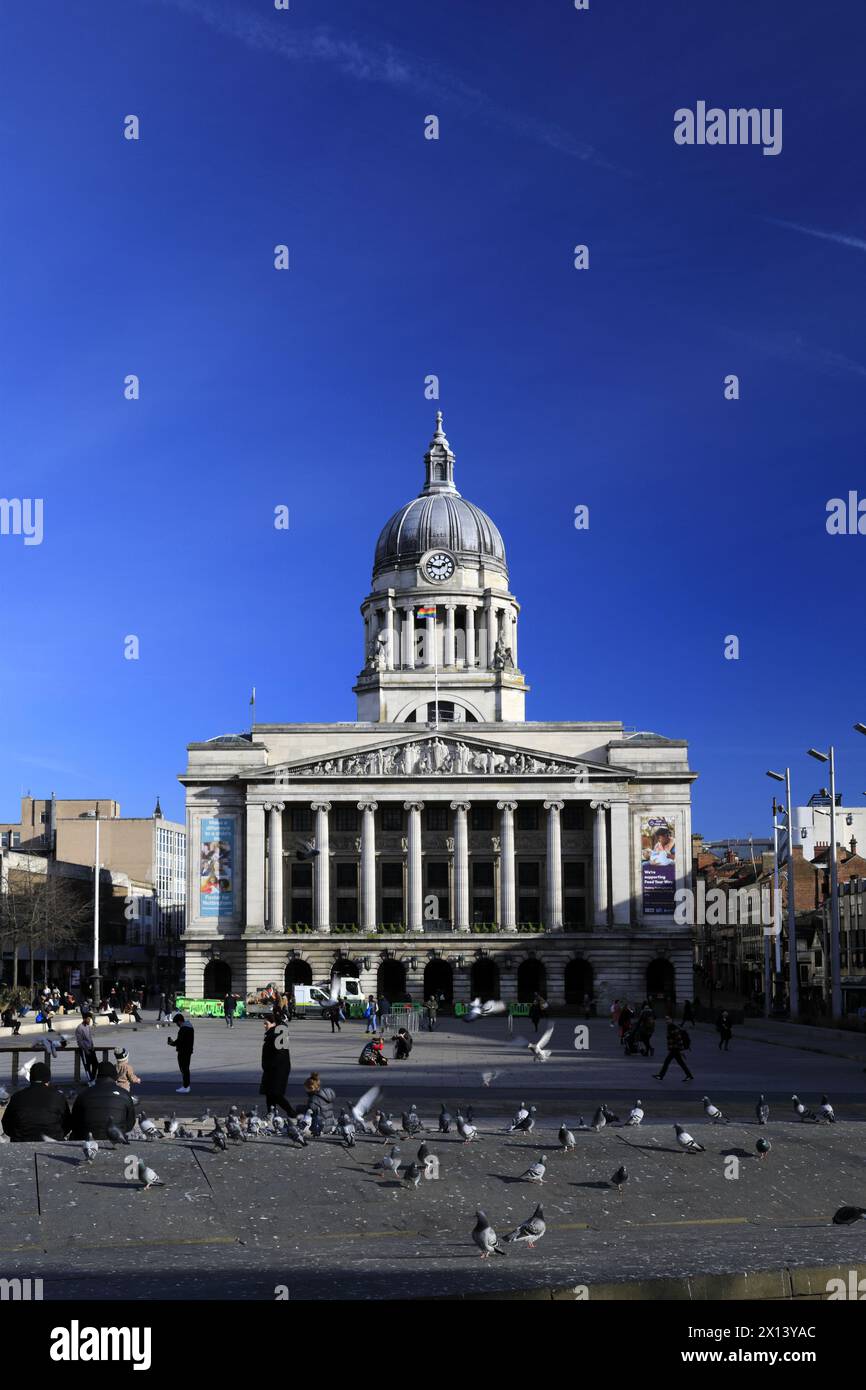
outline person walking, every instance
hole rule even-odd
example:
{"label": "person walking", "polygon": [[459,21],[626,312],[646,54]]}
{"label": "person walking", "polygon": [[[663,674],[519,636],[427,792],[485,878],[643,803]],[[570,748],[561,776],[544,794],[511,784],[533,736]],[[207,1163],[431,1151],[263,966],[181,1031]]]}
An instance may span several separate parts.
{"label": "person walking", "polygon": [[652,1044],[652,1040],[656,1024],[655,1015],[651,1007],[647,1006],[642,1011],[638,1019],[637,1028],[637,1040],[642,1049],[643,1057],[654,1056],[654,1048]]}
{"label": "person walking", "polygon": [[686,998],[683,1007],[682,1025],[685,1026],[687,1024],[694,1026],[695,1020],[692,1002]]}
{"label": "person walking", "polygon": [[425,1006],[428,1031],[432,1032],[435,1029],[439,1005],[436,995],[432,994],[427,1000]]}
{"label": "person walking", "polygon": [[82,1021],[75,1030],[75,1041],[81,1056],[81,1062],[85,1070],[88,1080],[88,1084],[92,1085],[95,1079],[97,1066],[97,1056],[92,1032],[93,1016],[89,1011],[82,1014]]}
{"label": "person walking", "polygon": [[624,1044],[627,1035],[634,1017],[634,1013],[629,1004],[626,1000],[620,1011],[618,1020],[620,1043]]}
{"label": "person walking", "polygon": [[227,992],[223,1001],[225,1023],[229,1028],[233,1027],[235,1011],[235,997],[231,992]]}
{"label": "person walking", "polygon": [[377,1002],[374,996],[370,993],[364,1013],[366,1021],[365,1033],[371,1033],[376,1034],[378,1026],[377,1007]]}
{"label": "person walking", "polygon": [[258,1092],[264,1096],[269,1109],[281,1108],[289,1118],[296,1118],[297,1112],[286,1097],[291,1071],[291,1059],[287,1031],[278,1033],[277,1027],[272,1018],[266,1017],[262,1020],[265,1028],[261,1057],[262,1076]]}
{"label": "person walking", "polygon": [[717,1031],[719,1032],[719,1050],[728,1051],[730,1042],[732,1038],[732,1024],[728,1011],[724,1010],[719,1014],[716,1024]]}
{"label": "person walking", "polygon": [[336,1031],[341,1032],[341,1007],[339,1000],[332,1003],[327,1012],[327,1016],[330,1021],[332,1034]]}
{"label": "person walking", "polygon": [[618,998],[613,1001],[610,1007],[610,1025],[613,1029],[618,1025],[620,1010],[620,1002]]}
{"label": "person walking", "polygon": [[3,1113],[2,1127],[11,1142],[39,1142],[44,1138],[63,1141],[70,1132],[72,1120],[67,1102],[61,1091],[52,1085],[49,1066],[41,1061],[30,1067],[29,1086],[14,1092]]}
{"label": "person walking", "polygon": [[536,1034],[543,1014],[547,1007],[547,1002],[539,992],[535,992],[528,1014],[528,1015],[534,1026],[534,1030]]}
{"label": "person walking", "polygon": [[684,1080],[694,1080],[693,1076],[682,1054],[690,1048],[690,1039],[683,1029],[677,1026],[672,1018],[668,1016],[665,1021],[667,1026],[667,1055],[660,1072],[652,1074],[655,1079],[663,1080],[671,1061],[675,1061],[684,1073]]}
{"label": "person walking", "polygon": [[176,1039],[168,1038],[168,1045],[176,1048],[178,1065],[181,1075],[182,1085],[176,1089],[176,1094],[188,1094],[191,1088],[190,1065],[194,1047],[194,1030],[192,1024],[186,1020],[183,1014],[179,1012],[174,1015],[173,1023],[178,1026],[178,1035]]}

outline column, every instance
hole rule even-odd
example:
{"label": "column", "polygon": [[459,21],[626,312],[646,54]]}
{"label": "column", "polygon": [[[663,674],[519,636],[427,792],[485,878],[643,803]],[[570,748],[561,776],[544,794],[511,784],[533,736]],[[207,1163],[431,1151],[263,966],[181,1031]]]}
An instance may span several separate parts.
{"label": "column", "polygon": [[424,802],[407,802],[403,806],[409,813],[407,844],[407,925],[409,931],[423,931],[422,865],[421,814]]}
{"label": "column", "polygon": [[330,862],[328,814],[332,806],[328,802],[312,803],[312,810],[316,813],[315,832],[315,847],[319,851],[314,861],[314,930],[324,933],[330,933]]}
{"label": "column", "polygon": [[386,651],[386,668],[389,670],[395,670],[395,665],[394,650],[395,646],[394,633],[394,613],[393,602],[390,595],[387,600],[386,617],[386,629],[387,639],[385,651]]}
{"label": "column", "polygon": [[377,802],[359,802],[357,807],[362,813],[360,860],[360,917],[359,924],[364,931],[376,932],[376,869],[375,846],[375,812],[377,808]]}
{"label": "column", "polygon": [[614,926],[628,926],[631,921],[630,855],[629,836],[629,809],[627,803],[612,803],[610,815],[611,878],[612,902],[612,918]]}
{"label": "column", "polygon": [[411,604],[403,608],[403,629],[402,633],[403,643],[403,666],[408,669],[414,669],[415,661],[414,648],[415,644],[414,621],[414,608]]}
{"label": "column", "polygon": [[501,886],[500,929],[504,931],[516,931],[516,912],[514,834],[513,814],[517,803],[512,801],[499,801],[496,805],[501,812],[501,851],[500,880]]}
{"label": "column", "polygon": [[426,625],[426,629],[424,659],[424,666],[432,669],[434,664],[434,655],[436,651],[435,645],[437,638],[436,626],[437,622],[437,615],[435,611],[433,615],[429,616],[425,619]]}
{"label": "column", "polygon": [[518,660],[517,639],[517,610],[515,606],[510,612],[511,639],[510,643],[515,669],[519,666]]}
{"label": "column", "polygon": [[246,901],[246,928],[264,929],[265,923],[265,810],[262,804],[248,804],[246,808],[246,836],[245,857],[246,879],[245,891]]}
{"label": "column", "polygon": [[443,665],[452,668],[455,664],[455,606],[452,602],[446,605],[446,624],[444,642]]}
{"label": "column", "polygon": [[283,865],[282,842],[282,813],[284,809],[284,802],[266,803],[265,808],[269,813],[268,840],[268,926],[271,931],[281,931],[283,926]]}
{"label": "column", "polygon": [[480,644],[479,659],[479,665],[484,668],[491,669],[496,637],[492,636],[493,619],[492,612],[491,594],[487,593],[484,598],[484,634]]}
{"label": "column", "polygon": [[466,619],[466,629],[465,664],[467,668],[474,668],[476,664],[475,647],[475,605],[467,604],[465,609]]}
{"label": "column", "polygon": [[454,813],[454,879],[453,902],[453,924],[456,931],[468,932],[470,928],[468,838],[468,813],[471,803],[461,802],[451,802],[451,808]]}
{"label": "column", "polygon": [[607,832],[606,814],[610,803],[593,801],[589,804],[596,812],[594,835],[593,869],[594,873],[594,922],[596,926],[608,926]]}
{"label": "column", "polygon": [[547,826],[547,853],[546,857],[547,877],[547,930],[560,932],[563,928],[562,905],[562,866],[561,843],[561,821],[560,814],[565,804],[561,801],[545,801],[544,806],[548,813]]}

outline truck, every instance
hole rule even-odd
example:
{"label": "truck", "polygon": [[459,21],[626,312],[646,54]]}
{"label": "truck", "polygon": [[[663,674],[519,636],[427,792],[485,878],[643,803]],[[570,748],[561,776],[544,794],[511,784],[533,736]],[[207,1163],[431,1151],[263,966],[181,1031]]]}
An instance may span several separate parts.
{"label": "truck", "polygon": [[[302,1017],[315,1009],[321,1012],[330,1007],[341,995],[347,1003],[360,1003],[364,998],[358,977],[336,976],[329,982],[323,981],[317,985],[294,984],[292,994],[292,1011],[295,1017]],[[272,1005],[262,992],[261,996],[251,999],[246,1007],[248,1015],[267,1016],[271,1011]]]}

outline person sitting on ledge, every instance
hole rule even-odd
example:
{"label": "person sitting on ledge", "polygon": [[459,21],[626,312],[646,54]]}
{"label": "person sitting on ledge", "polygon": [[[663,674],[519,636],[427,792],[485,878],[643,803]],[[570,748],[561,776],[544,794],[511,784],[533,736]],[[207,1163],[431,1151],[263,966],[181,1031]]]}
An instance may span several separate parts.
{"label": "person sitting on ledge", "polygon": [[50,1070],[47,1064],[38,1062],[31,1066],[29,1085],[14,1094],[6,1107],[1,1127],[12,1142],[38,1142],[44,1139],[62,1141],[69,1133],[72,1123],[69,1107],[61,1091],[51,1084]]}

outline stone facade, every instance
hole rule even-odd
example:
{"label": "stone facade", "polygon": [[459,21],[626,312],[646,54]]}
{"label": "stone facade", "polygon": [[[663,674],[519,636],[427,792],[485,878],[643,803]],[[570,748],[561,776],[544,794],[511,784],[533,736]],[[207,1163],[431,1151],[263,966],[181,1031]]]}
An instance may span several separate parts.
{"label": "stone facade", "polygon": [[186,946],[186,992],[195,997],[231,988],[246,994],[270,982],[321,982],[351,961],[367,990],[420,999],[433,989],[457,1000],[475,996],[529,999],[538,988],[555,1004],[624,997],[691,995],[690,930],[674,924],[672,893],[691,884],[691,772],[685,743],[653,734],[628,734],[620,722],[529,722],[524,719],[525,680],[517,665],[517,602],[510,593],[503,542],[493,522],[455,491],[452,454],[439,419],[427,456],[425,489],[385,525],[376,549],[372,591],[362,606],[366,662],[355,687],[359,717],[357,723],[255,725],[250,733],[190,744],[186,774],[189,882]]}

